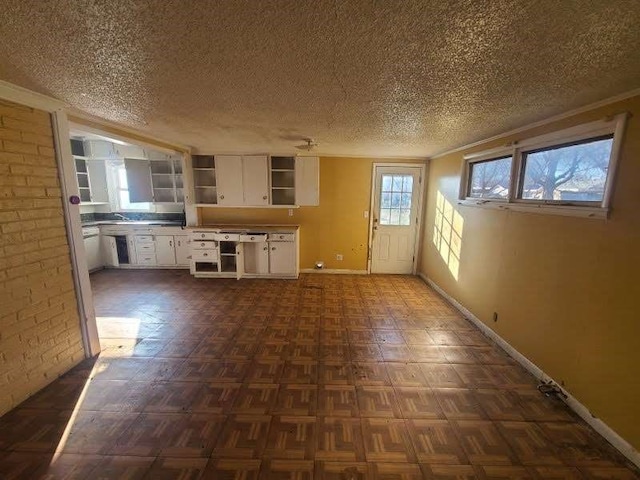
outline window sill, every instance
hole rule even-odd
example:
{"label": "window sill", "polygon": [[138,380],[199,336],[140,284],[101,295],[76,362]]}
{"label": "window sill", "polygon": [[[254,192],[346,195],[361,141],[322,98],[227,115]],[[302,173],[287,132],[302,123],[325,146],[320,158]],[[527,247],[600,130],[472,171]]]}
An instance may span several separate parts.
{"label": "window sill", "polygon": [[463,199],[458,201],[459,205],[492,209],[497,210],[503,210],[530,213],[564,216],[599,219],[608,219],[609,210],[604,208],[587,206],[571,206],[544,204],[534,204],[510,203],[502,201],[475,199]]}

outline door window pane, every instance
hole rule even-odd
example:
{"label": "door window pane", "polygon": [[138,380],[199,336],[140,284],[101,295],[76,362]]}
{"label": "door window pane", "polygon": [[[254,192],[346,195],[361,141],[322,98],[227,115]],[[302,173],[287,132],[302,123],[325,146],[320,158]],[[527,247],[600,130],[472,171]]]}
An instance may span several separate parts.
{"label": "door window pane", "polygon": [[381,225],[411,225],[411,216],[413,177],[412,175],[382,175],[382,188],[380,206],[379,219]]}
{"label": "door window pane", "polygon": [[545,200],[575,202],[602,202],[608,171],[613,138],[611,136],[604,138],[592,139],[576,144],[556,146],[540,150],[523,153],[524,169],[523,181],[519,198],[529,200]]}
{"label": "door window pane", "polygon": [[469,186],[468,197],[479,198],[487,198],[508,199],[511,174],[512,156],[471,163],[470,166],[470,182]]}

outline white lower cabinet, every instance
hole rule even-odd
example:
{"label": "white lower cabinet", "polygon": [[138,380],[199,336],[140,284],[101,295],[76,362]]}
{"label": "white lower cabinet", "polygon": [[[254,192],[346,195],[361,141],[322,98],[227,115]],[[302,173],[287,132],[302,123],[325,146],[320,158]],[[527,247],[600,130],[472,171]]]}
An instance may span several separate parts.
{"label": "white lower cabinet", "polygon": [[189,237],[186,235],[175,235],[174,238],[175,251],[176,265],[189,267],[191,257],[190,252],[190,248]]}
{"label": "white lower cabinet", "polygon": [[283,230],[268,232],[262,231],[258,228],[242,231],[212,229],[194,229],[191,234],[191,273],[198,277],[222,277],[226,278],[261,277],[274,277],[297,278],[298,274],[298,243],[297,229]]}
{"label": "white lower cabinet", "polygon": [[134,225],[128,226],[116,226],[106,225],[101,227],[100,248],[102,261],[106,267],[119,268],[189,268],[191,259],[190,244],[189,237],[182,228],[166,226],[146,228],[141,228]]}
{"label": "white lower cabinet", "polygon": [[269,273],[276,275],[292,275],[296,274],[296,244],[292,241],[273,241],[269,243]]}
{"label": "white lower cabinet", "polygon": [[176,266],[176,250],[174,236],[170,235],[157,235],[155,238],[155,251],[157,264],[161,266]]}
{"label": "white lower cabinet", "polygon": [[269,246],[267,242],[255,242],[253,243],[243,243],[244,247],[244,273],[249,274],[264,275],[269,273]]}

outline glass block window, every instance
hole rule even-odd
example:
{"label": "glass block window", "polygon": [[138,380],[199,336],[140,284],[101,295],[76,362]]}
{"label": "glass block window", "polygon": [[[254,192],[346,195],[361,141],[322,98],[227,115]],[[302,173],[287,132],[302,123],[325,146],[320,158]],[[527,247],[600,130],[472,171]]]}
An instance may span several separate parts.
{"label": "glass block window", "polygon": [[380,225],[387,225],[406,226],[411,225],[411,216],[413,181],[413,175],[395,175],[382,175],[382,183],[380,204],[379,221]]}

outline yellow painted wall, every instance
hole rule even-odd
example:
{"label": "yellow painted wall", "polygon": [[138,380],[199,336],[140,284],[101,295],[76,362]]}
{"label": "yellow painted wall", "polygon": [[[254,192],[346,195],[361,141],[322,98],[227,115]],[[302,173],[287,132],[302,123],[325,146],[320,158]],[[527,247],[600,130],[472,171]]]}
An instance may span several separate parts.
{"label": "yellow painted wall", "polygon": [[[566,389],[588,408],[636,448],[640,447],[640,250],[640,96],[461,152],[430,161],[427,207],[421,271],[554,379],[564,382]],[[494,210],[456,205],[463,155],[578,124],[599,119],[623,111],[631,111],[622,148],[609,221]],[[461,231],[458,279],[454,276],[456,259],[446,254],[446,247],[439,249],[434,246],[434,222],[439,205],[445,210],[452,209],[456,229]],[[498,323],[491,321],[494,310],[499,314]]]}
{"label": "yellow painted wall", "polygon": [[[421,160],[405,160],[354,158],[320,157],[320,205],[316,207],[301,207],[293,210],[293,217],[288,216],[288,209],[217,208],[199,208],[199,223],[203,225],[221,223],[255,223],[300,224],[300,268],[313,268],[315,262],[321,260],[325,262],[325,269],[367,270],[368,220],[362,214],[370,208],[372,164],[378,162],[425,163]],[[344,255],[344,261],[337,261],[335,256],[340,253]]]}

